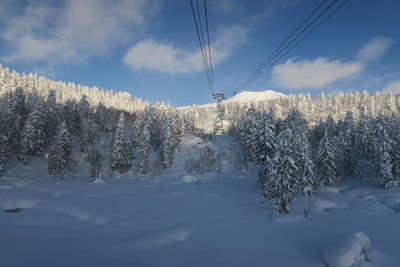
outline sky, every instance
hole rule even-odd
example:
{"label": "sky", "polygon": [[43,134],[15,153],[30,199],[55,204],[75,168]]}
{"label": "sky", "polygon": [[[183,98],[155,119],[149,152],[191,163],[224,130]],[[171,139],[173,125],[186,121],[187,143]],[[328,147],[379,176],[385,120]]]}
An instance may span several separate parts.
{"label": "sky", "polygon": [[[153,102],[168,102],[175,106],[209,103],[213,101],[204,69],[191,11],[189,0],[0,0],[0,63],[21,73],[34,72],[52,79],[118,91],[129,91],[132,96]],[[258,78],[239,90],[239,86],[306,17],[320,4],[323,0],[208,0],[207,4],[216,92],[224,92],[228,98],[242,90],[251,91],[273,90],[287,94],[307,93],[311,94],[345,92],[365,90],[370,92],[381,91],[400,93],[400,0],[351,0],[340,10],[294,49]],[[345,0],[338,0],[337,6]]]}

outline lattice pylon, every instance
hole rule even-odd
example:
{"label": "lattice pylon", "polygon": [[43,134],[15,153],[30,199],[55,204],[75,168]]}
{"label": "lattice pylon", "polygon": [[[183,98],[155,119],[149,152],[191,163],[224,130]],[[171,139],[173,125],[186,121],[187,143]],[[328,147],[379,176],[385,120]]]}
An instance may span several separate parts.
{"label": "lattice pylon", "polygon": [[217,107],[216,119],[214,125],[214,134],[224,135],[223,120],[223,113],[222,100],[225,99],[224,94],[222,93],[216,93],[212,95],[216,101]]}

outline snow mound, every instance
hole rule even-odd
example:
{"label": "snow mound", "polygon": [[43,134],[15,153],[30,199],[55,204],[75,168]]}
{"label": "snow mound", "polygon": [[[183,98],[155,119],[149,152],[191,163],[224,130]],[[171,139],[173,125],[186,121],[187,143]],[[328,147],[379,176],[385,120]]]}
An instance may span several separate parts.
{"label": "snow mound", "polygon": [[272,100],[284,97],[287,97],[284,94],[270,90],[266,90],[266,91],[257,92],[245,91],[241,92],[230,98],[225,101],[228,102],[245,102],[256,101],[254,102],[261,101]]}
{"label": "snow mound", "polygon": [[371,248],[371,242],[369,238],[364,232],[358,232],[353,234],[344,240],[327,249],[324,253],[325,263],[330,267],[352,267],[356,265],[359,261],[363,261],[367,260],[366,251]]}

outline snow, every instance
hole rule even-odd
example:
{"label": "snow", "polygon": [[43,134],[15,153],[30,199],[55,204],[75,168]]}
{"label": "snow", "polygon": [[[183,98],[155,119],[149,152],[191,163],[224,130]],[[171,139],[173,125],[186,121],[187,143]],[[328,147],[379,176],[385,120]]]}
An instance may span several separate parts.
{"label": "snow", "polygon": [[261,92],[253,91],[245,91],[241,92],[230,98],[225,101],[226,102],[255,102],[271,100],[287,97],[283,94],[272,90],[266,90]]}
{"label": "snow", "polygon": [[[21,212],[0,212],[0,265],[9,267],[20,266],[227,266],[324,266],[326,262],[341,262],[342,255],[355,255],[352,251],[359,251],[358,240],[362,245],[366,238],[355,237],[353,233],[364,232],[374,246],[368,251],[368,261],[360,261],[357,266],[399,267],[398,249],[400,245],[400,219],[398,211],[400,200],[400,189],[386,190],[367,181],[346,179],[337,183],[336,187],[321,187],[315,198],[298,197],[290,214],[278,215],[262,196],[262,191],[256,183],[258,170],[249,168],[248,173],[243,173],[242,157],[237,143],[232,137],[214,136],[210,138],[191,137],[184,139],[171,168],[164,171],[154,171],[145,176],[137,177],[125,175],[118,180],[104,174],[104,182],[91,184],[89,171],[79,164],[74,174],[66,175],[64,183],[57,183],[53,177],[47,177],[46,161],[33,159],[31,165],[25,166],[11,159],[12,165],[0,180],[0,209],[22,208]],[[200,164],[196,170],[187,168],[189,162],[198,163],[206,146],[213,150],[212,167]],[[310,205],[309,215],[305,219],[303,212]],[[336,250],[344,253],[332,253]]]}
{"label": "snow", "polygon": [[371,242],[369,238],[364,232],[358,232],[351,235],[344,240],[339,242],[325,251],[324,256],[326,262],[329,267],[351,267],[356,265],[360,261],[368,261],[367,252],[371,247]]}

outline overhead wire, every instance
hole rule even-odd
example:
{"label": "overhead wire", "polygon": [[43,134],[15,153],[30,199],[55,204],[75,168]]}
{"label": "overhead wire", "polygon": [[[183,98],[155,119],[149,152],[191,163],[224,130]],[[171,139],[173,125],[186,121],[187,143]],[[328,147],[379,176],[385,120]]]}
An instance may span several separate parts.
{"label": "overhead wire", "polygon": [[208,44],[209,58],[209,64],[210,68],[211,76],[213,91],[215,91],[213,68],[212,61],[211,49],[210,40],[209,31],[208,14],[207,9],[206,0],[203,0],[204,4],[204,9],[206,25],[207,39]]}
{"label": "overhead wire", "polygon": [[264,64],[263,68],[259,70],[257,74],[251,79],[251,81],[254,80],[260,76],[268,66],[271,62],[284,52],[291,44],[295,41],[306,31],[322,16],[334,5],[336,4],[338,0],[335,0],[327,7],[315,18],[300,32],[287,44],[284,47],[284,48],[275,55],[265,64]]}
{"label": "overhead wire", "polygon": [[[190,0],[190,3],[193,17],[200,48],[203,60],[205,70],[209,84],[210,90],[213,96],[214,92],[214,85],[212,69],[211,56],[211,52],[209,38],[208,23],[208,19],[206,5],[204,10],[205,12],[206,20],[206,32],[208,39],[208,52],[205,46],[206,46],[205,41],[202,24],[201,21],[200,9],[199,7],[198,0],[196,0],[196,12],[193,2],[193,0]],[[205,4],[205,0],[204,0],[204,4]],[[206,53],[209,52],[209,54]],[[197,12],[197,17],[196,15]]]}
{"label": "overhead wire", "polygon": [[298,41],[283,54],[278,58],[273,61],[270,65],[270,66],[263,70],[263,72],[272,68],[274,65],[276,63],[285,56],[293,49],[304,40],[314,31],[322,24],[340,10],[343,6],[349,2],[349,0],[345,0],[344,2],[331,13],[326,17],[318,24]]}
{"label": "overhead wire", "polygon": [[288,41],[305,23],[323,6],[328,0],[324,0],[317,8],[313,10],[313,12],[309,15],[308,15],[306,19],[304,19],[302,23],[284,40],[258,67],[254,72],[250,74],[250,75],[239,87],[239,88],[243,86],[242,85],[246,83],[263,68],[263,64],[264,66],[270,58]]}
{"label": "overhead wire", "polygon": [[[288,36],[281,44],[280,46],[273,51],[270,55],[244,82],[242,82],[238,88],[238,90],[242,89],[244,86],[258,78],[262,73],[271,68],[271,66],[285,56],[288,52],[294,48],[305,39],[322,24],[328,19],[332,16],[344,6],[349,0],[345,0],[342,4],[326,17],[307,33],[302,37],[300,36],[304,33],[311,27],[330,9],[335,5],[338,0],[333,1],[330,5],[326,8],[315,18],[299,33],[291,40],[289,40],[321,7],[325,4],[327,0],[325,0],[296,28],[297,29]],[[299,38],[301,39],[286,51],[286,49],[294,42],[298,39]],[[282,49],[277,53],[276,53],[281,47]],[[288,40],[290,42],[285,45]],[[285,46],[282,48],[283,44]],[[282,55],[280,54],[285,53]]]}

